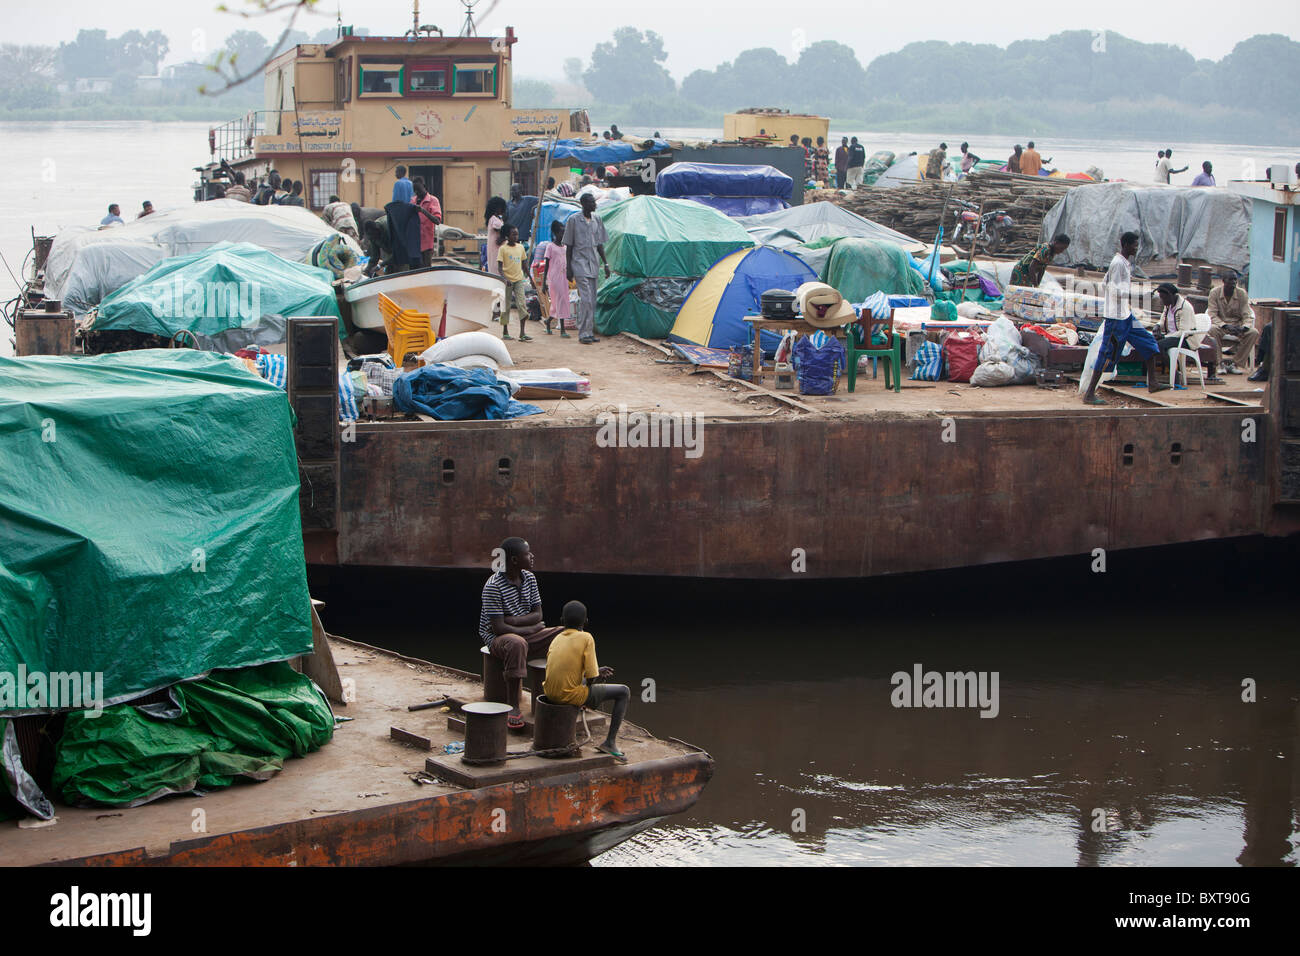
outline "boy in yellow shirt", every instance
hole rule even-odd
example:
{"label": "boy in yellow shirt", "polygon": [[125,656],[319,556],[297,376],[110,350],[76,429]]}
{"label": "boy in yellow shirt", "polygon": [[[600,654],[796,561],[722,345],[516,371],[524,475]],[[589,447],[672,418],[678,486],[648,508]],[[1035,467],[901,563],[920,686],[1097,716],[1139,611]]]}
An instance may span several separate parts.
{"label": "boy in yellow shirt", "polygon": [[528,316],[526,300],[527,282],[523,264],[525,249],[519,241],[517,227],[510,226],[506,232],[506,242],[499,247],[497,256],[501,274],[508,284],[507,302],[502,311],[503,339],[510,339],[509,328],[509,302],[512,297],[520,317],[520,329],[518,337],[520,341],[531,341],[531,337],[525,334],[525,326]]}
{"label": "boy in yellow shirt", "polygon": [[570,601],[562,609],[562,623],[565,629],[553,638],[548,653],[544,691],[547,699],[555,703],[596,708],[605,701],[612,700],[614,704],[607,737],[596,749],[612,756],[621,763],[626,763],[628,758],[616,747],[616,737],[627,710],[630,694],[628,686],[593,682],[600,678],[613,677],[613,668],[598,666],[595,653],[594,637],[583,629],[587,620],[587,610],[581,602]]}

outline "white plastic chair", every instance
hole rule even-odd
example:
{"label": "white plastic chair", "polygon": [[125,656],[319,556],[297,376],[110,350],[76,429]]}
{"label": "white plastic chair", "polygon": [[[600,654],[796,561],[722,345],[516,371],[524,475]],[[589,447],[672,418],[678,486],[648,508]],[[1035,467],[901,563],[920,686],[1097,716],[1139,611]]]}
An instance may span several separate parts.
{"label": "white plastic chair", "polygon": [[1208,314],[1195,314],[1195,324],[1193,330],[1181,332],[1178,345],[1169,351],[1170,365],[1170,385],[1175,386],[1180,373],[1186,382],[1185,362],[1189,356],[1196,364],[1202,389],[1206,386],[1204,371],[1199,358],[1198,348],[1211,327],[1211,320]]}

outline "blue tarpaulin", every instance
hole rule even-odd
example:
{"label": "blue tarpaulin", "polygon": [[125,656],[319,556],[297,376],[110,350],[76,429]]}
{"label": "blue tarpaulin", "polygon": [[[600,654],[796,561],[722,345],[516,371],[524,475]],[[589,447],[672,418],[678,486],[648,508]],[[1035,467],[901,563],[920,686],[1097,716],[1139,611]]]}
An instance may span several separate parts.
{"label": "blue tarpaulin", "polygon": [[[640,148],[629,141],[604,141],[596,142],[579,139],[561,139],[556,142],[552,155],[552,160],[575,159],[582,163],[603,164],[619,163],[666,151],[670,148],[668,142],[661,139],[636,141],[642,145],[647,142],[651,144],[648,148]],[[534,143],[533,145],[544,147],[545,143]]]}
{"label": "blue tarpaulin", "polygon": [[423,413],[439,420],[457,420],[478,419],[501,420],[542,413],[540,407],[512,400],[509,385],[500,382],[492,371],[481,368],[466,369],[444,364],[434,364],[397,377],[393,386],[394,405],[398,411],[410,414]]}
{"label": "blue tarpaulin", "polygon": [[690,199],[712,207],[731,217],[757,215],[787,208],[793,192],[793,179],[770,165],[737,165],[679,162],[670,165],[660,172],[656,180],[656,193],[662,197]]}

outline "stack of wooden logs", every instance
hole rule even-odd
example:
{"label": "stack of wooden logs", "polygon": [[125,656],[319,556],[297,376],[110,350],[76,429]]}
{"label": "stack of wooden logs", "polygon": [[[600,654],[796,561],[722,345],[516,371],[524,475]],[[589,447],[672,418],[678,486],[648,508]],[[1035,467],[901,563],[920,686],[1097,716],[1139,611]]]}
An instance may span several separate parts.
{"label": "stack of wooden logs", "polygon": [[[1014,226],[1003,235],[997,258],[1017,258],[1029,252],[1039,240],[1043,217],[1068,190],[1087,181],[1060,178],[1032,177],[1001,172],[985,172],[969,176],[959,182],[919,181],[891,188],[864,186],[855,191],[817,190],[805,193],[805,201],[831,201],[867,218],[925,242],[932,241],[939,227],[939,219],[950,190],[952,199],[983,205],[983,212],[1001,210],[1012,218]],[[945,243],[951,240],[961,207],[950,202],[943,216]]]}

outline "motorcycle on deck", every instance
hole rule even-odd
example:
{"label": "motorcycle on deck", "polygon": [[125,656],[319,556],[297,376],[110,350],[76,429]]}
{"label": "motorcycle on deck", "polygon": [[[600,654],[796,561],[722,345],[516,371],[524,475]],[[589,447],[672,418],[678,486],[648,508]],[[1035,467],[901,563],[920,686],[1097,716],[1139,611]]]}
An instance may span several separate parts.
{"label": "motorcycle on deck", "polygon": [[1003,239],[1014,223],[1011,217],[1001,209],[982,213],[979,206],[970,202],[953,199],[953,203],[958,207],[955,211],[955,228],[951,242],[954,247],[965,238],[968,244],[977,241],[988,253],[996,253]]}

